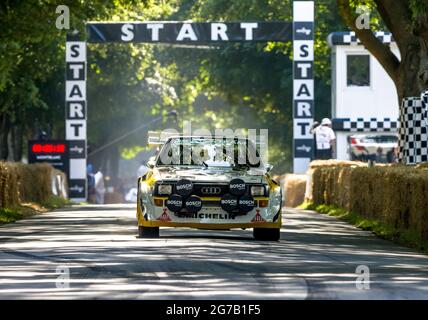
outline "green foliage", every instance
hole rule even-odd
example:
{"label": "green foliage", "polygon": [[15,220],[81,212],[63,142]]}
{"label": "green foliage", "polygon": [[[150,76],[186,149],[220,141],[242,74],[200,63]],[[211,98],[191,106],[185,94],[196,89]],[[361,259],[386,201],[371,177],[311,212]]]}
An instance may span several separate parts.
{"label": "green foliage", "polygon": [[[173,109],[179,112],[178,124],[165,121],[147,129],[180,128],[183,120],[191,120],[194,128],[232,128],[269,129],[270,162],[274,163],[276,173],[289,171],[291,166],[292,120],[292,43],[225,44],[217,47],[192,49],[168,45],[134,45],[109,44],[88,46],[88,135],[90,152],[99,148],[156,117]],[[23,2],[5,0],[0,6],[0,19],[2,26],[0,37],[0,112],[8,114],[14,123],[19,123],[26,128],[27,135],[39,128],[51,129],[56,138],[63,137],[64,49],[66,31],[55,28],[57,2],[50,0],[31,0]],[[70,0],[63,3],[70,7],[72,27],[83,32],[85,21],[154,20],[237,21],[251,20],[262,21],[292,21],[292,0],[241,0],[237,1],[211,0],[134,1],[126,0],[84,2],[76,0]],[[315,82],[316,118],[330,116],[330,50],[325,39],[329,33],[344,28],[338,15],[335,0],[316,1]],[[146,146],[145,130],[139,130],[105,151],[112,153],[133,156],[127,150],[137,150]],[[100,153],[102,160],[106,156]]]}
{"label": "green foliage", "polygon": [[69,200],[62,197],[56,196],[50,196],[48,199],[40,203],[44,208],[49,209],[56,209],[65,207],[72,204],[73,203]]}
{"label": "green foliage", "polygon": [[0,208],[0,224],[14,222],[22,218],[23,216],[23,214],[21,213],[16,209]]}

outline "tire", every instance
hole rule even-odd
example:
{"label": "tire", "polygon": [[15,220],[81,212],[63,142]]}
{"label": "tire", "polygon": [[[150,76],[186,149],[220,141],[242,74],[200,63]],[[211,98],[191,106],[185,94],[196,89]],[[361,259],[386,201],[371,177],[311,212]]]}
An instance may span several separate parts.
{"label": "tire", "polygon": [[256,240],[267,241],[279,241],[280,239],[280,229],[278,228],[254,228],[253,231],[253,235]]}
{"label": "tire", "polygon": [[158,238],[159,236],[159,227],[147,227],[139,226],[138,228],[139,238]]}

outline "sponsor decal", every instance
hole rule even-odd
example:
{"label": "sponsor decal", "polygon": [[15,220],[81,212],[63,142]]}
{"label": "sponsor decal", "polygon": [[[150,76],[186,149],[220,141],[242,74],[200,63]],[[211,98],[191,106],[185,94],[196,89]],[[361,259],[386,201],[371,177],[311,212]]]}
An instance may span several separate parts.
{"label": "sponsor decal", "polygon": [[179,215],[179,218],[192,219],[208,219],[227,220],[234,220],[235,218],[236,217],[232,214],[224,213],[198,213],[196,214],[191,214],[183,215]]}
{"label": "sponsor decal", "polygon": [[200,201],[186,201],[186,206],[201,206],[202,202]]}
{"label": "sponsor decal", "polygon": [[254,206],[254,201],[252,200],[241,200],[240,198],[239,203],[241,205],[245,205]]}
{"label": "sponsor decal", "polygon": [[163,221],[171,221],[171,219],[168,214],[167,212],[167,208],[163,208],[163,212],[162,215],[156,220]]}
{"label": "sponsor decal", "polygon": [[186,197],[190,195],[193,189],[193,183],[190,181],[186,179],[182,179],[178,181],[175,187],[178,194],[184,197]]}
{"label": "sponsor decal", "polygon": [[301,28],[296,30],[297,34],[298,33],[304,34],[308,36],[310,35],[312,31],[311,29],[307,29],[304,27]]}
{"label": "sponsor decal", "polygon": [[252,196],[248,195],[245,195],[241,197],[240,198],[238,202],[238,203],[240,211],[242,211],[246,213],[249,212],[254,209],[255,205],[255,202]]}
{"label": "sponsor decal", "polygon": [[202,206],[202,202],[200,198],[196,196],[190,196],[187,200],[186,198],[185,205],[186,209],[188,212],[195,213],[201,210]]}
{"label": "sponsor decal", "polygon": [[231,183],[230,188],[234,189],[243,190],[245,189],[245,184],[232,184]]}
{"label": "sponsor decal", "polygon": [[221,204],[236,206],[237,202],[237,199],[222,199],[221,202]]}
{"label": "sponsor decal", "polygon": [[311,146],[302,145],[302,146],[297,147],[296,150],[301,151],[310,152],[311,150]]}
{"label": "sponsor decal", "polygon": [[225,194],[222,198],[220,202],[222,209],[228,212],[232,211],[236,209],[238,205],[238,201],[237,197],[230,194]]}
{"label": "sponsor decal", "polygon": [[176,200],[168,199],[167,202],[168,205],[178,206],[182,206],[182,201],[180,200]]}
{"label": "sponsor decal", "polygon": [[191,190],[192,188],[192,184],[181,184],[183,185],[178,185],[176,186],[177,190]]}
{"label": "sponsor decal", "polygon": [[239,196],[245,193],[246,186],[244,181],[242,179],[236,178],[237,179],[232,179],[232,180],[229,185],[229,189],[232,194],[235,195]]}
{"label": "sponsor decal", "polygon": [[75,191],[79,193],[83,192],[84,188],[84,187],[78,185],[74,185],[70,187],[69,190],[71,191]]}
{"label": "sponsor decal", "polygon": [[166,201],[166,205],[169,210],[173,212],[178,212],[182,209],[183,205],[183,201],[181,196],[180,195],[172,194]]}
{"label": "sponsor decal", "polygon": [[84,149],[83,147],[80,147],[76,145],[76,146],[71,147],[70,150],[70,151],[78,153],[83,153]]}
{"label": "sponsor decal", "polygon": [[251,221],[252,222],[264,222],[267,220],[263,219],[263,218],[260,214],[260,210],[257,209],[256,211],[256,215],[255,216]]}

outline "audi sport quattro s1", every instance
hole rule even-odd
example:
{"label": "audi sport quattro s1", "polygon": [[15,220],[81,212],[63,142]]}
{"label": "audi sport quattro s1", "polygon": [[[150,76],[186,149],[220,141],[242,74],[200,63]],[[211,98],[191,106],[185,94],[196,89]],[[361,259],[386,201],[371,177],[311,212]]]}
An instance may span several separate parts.
{"label": "audi sport quattro s1", "polygon": [[254,239],[276,241],[280,239],[282,193],[280,185],[269,176],[269,166],[265,166],[261,161],[255,144],[247,138],[225,138],[186,136],[174,136],[167,139],[154,159],[148,162],[149,171],[138,179],[137,213],[139,237],[159,237],[159,227],[186,227],[202,229],[214,229],[253,228]]}

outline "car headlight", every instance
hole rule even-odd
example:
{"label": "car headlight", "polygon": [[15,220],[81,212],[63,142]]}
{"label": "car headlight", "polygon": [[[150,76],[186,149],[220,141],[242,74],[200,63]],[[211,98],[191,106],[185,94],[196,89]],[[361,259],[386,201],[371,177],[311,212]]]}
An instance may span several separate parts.
{"label": "car headlight", "polygon": [[264,196],[265,194],[265,190],[264,186],[251,186],[251,195],[254,196]]}
{"label": "car headlight", "polygon": [[158,193],[161,195],[170,195],[172,192],[172,185],[166,184],[162,184],[158,185]]}

